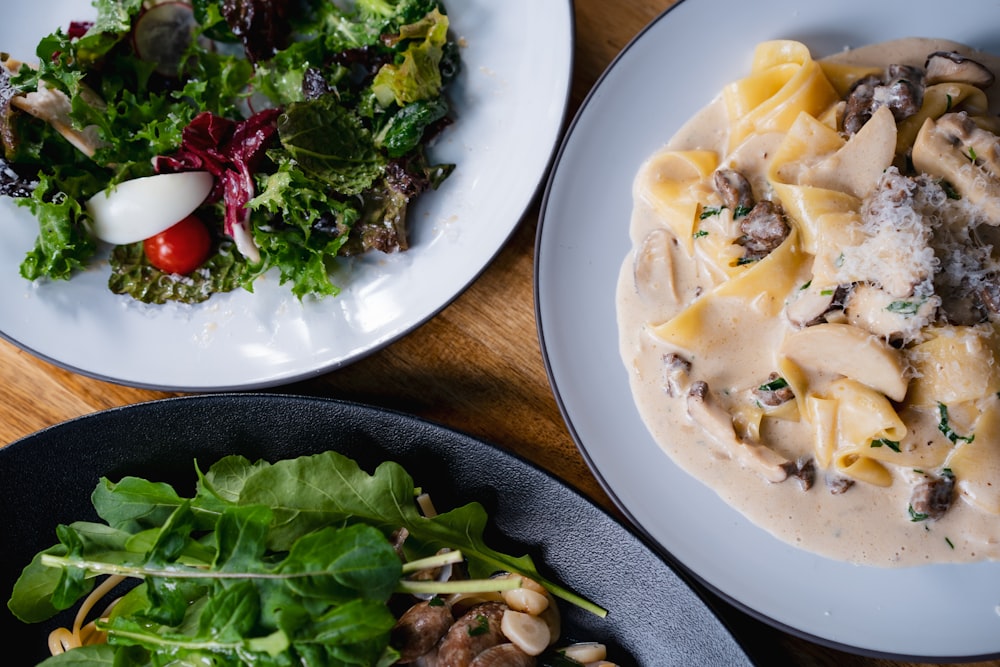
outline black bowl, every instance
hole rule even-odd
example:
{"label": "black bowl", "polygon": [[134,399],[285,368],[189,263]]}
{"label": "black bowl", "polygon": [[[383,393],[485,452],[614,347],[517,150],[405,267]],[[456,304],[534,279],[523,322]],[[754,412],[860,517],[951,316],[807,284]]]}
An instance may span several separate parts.
{"label": "black bowl", "polygon": [[[89,499],[101,475],[115,480],[127,474],[171,483],[183,494],[193,490],[195,458],[202,469],[225,455],[237,453],[252,459],[272,461],[333,449],[353,458],[370,473],[381,461],[394,460],[404,466],[419,486],[432,493],[437,507],[445,510],[474,500],[483,504],[492,520],[486,539],[491,546],[516,555],[530,553],[543,572],[610,610],[605,619],[564,606],[564,636],[608,643],[610,657],[623,665],[750,665],[747,654],[701,597],[646,545],[603,510],[561,482],[522,459],[477,439],[404,414],[333,400],[269,394],[216,394],[162,400],[99,412],[50,427],[0,449],[0,573],[5,600],[21,570],[38,551],[56,542],[55,525],[78,520],[97,520]],[[0,616],[0,636],[15,638],[27,665],[47,657],[46,636],[55,624],[25,625],[5,608]]]}

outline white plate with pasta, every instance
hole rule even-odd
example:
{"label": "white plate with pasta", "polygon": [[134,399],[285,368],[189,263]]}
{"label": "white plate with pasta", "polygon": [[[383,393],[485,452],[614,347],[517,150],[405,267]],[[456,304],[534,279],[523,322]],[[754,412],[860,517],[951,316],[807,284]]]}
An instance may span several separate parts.
{"label": "white plate with pasta", "polygon": [[[256,282],[253,293],[241,290],[216,295],[201,304],[152,306],[113,293],[107,288],[109,268],[99,262],[69,281],[29,282],[19,275],[19,267],[38,236],[38,221],[7,197],[0,198],[0,336],[33,354],[77,373],[127,385],[183,391],[214,391],[274,386],[340,368],[389,344],[425,322],[452,301],[484,270],[515,229],[540,187],[564,124],[572,57],[572,6],[565,0],[538,5],[527,0],[502,5],[478,0],[448,5],[451,28],[461,46],[462,68],[448,95],[455,121],[436,139],[430,157],[457,166],[439,189],[428,193],[409,210],[410,250],[393,254],[371,253],[340,263],[333,278],[343,290],[334,298],[299,300],[269,272]],[[0,49],[26,62],[33,59],[38,40],[70,22],[92,20],[96,13],[89,0],[56,0],[43,3],[24,3],[0,22]]]}
{"label": "white plate with pasta", "polygon": [[[804,72],[812,61],[868,45],[915,37],[945,40],[1000,55],[1000,40],[986,27],[1000,21],[1000,6],[987,2],[964,3],[962,11],[942,14],[929,1],[870,3],[855,0],[829,5],[803,5],[792,0],[773,0],[757,5],[736,30],[722,30],[716,18],[728,11],[725,0],[682,0],[652,23],[620,54],[585,102],[566,135],[546,191],[537,243],[536,288],[539,333],[550,378],[567,422],[584,456],[618,506],[652,539],[702,581],[730,601],[781,628],[819,642],[862,653],[907,659],[964,660],[1000,656],[1000,592],[985,583],[1000,579],[1000,515],[981,511],[976,524],[978,546],[925,517],[914,499],[895,508],[903,533],[915,525],[921,533],[894,554],[863,543],[874,524],[868,505],[901,501],[882,490],[901,474],[930,477],[930,464],[944,477],[960,474],[952,497],[992,498],[992,479],[951,452],[988,452],[985,421],[975,419],[994,410],[993,378],[983,375],[984,394],[974,415],[941,410],[930,423],[933,456],[907,458],[902,474],[886,462],[907,448],[904,430],[872,438],[865,457],[842,457],[838,463],[866,461],[870,475],[837,464],[818,447],[810,497],[793,481],[761,480],[766,470],[793,479],[803,462],[719,447],[718,432],[702,439],[717,455],[685,454],[682,446],[695,430],[680,418],[655,426],[670,401],[632,393],[644,384],[659,390],[677,380],[649,361],[629,357],[619,325],[619,275],[632,281],[633,210],[652,183],[664,183],[666,174],[713,172],[721,165],[695,149],[701,140],[676,139],[679,130],[729,85],[759,73],[763,61]],[[714,367],[719,374],[733,372],[740,358],[724,351],[725,342],[742,338],[746,357],[767,346],[765,321],[745,320],[739,334],[727,337],[711,322],[725,315],[701,305],[673,328],[652,317],[648,328],[663,339],[695,349],[696,365]],[[814,240],[801,225],[759,256],[751,231],[724,248],[732,261],[717,263],[719,276],[781,263],[783,269],[758,282],[774,291],[785,275],[789,293],[820,275],[819,263],[797,264],[794,234],[807,234],[796,247],[807,249]],[[908,369],[891,345],[856,365],[858,374],[874,374],[883,361],[882,404],[903,413]],[[708,217],[718,214],[702,201],[675,239],[703,254],[716,231]],[[821,515],[830,503],[810,504],[825,484],[856,473],[837,517]],[[845,333],[830,315],[795,362],[827,364],[817,347]],[[722,420],[740,443],[754,442],[753,424],[765,423],[750,408]],[[966,103],[951,89],[939,98],[948,113],[967,110],[993,123],[981,92]],[[759,152],[774,164],[796,116],[768,128],[775,143],[758,142]],[[823,136],[833,152],[843,146],[845,134],[824,134],[822,113],[811,126],[795,126],[807,143]],[[671,163],[650,180],[649,166],[673,138],[684,159]],[[803,524],[836,524],[840,544],[815,542]],[[749,498],[767,485],[777,489],[758,510]],[[834,274],[849,263],[850,253],[838,253],[826,266]],[[719,472],[745,455],[734,483]],[[830,185],[829,172],[816,168],[809,185]],[[861,76],[856,73],[832,86],[846,93]],[[634,382],[637,369],[656,368],[656,378]],[[809,393],[788,370],[795,398]],[[873,159],[872,182],[882,179],[887,168]],[[676,189],[663,198],[673,207],[687,195]],[[960,379],[969,380],[985,364],[969,364]],[[973,433],[962,426],[974,423],[982,435],[973,450]],[[715,399],[732,408],[729,392],[716,392]],[[653,345],[645,354],[659,362],[664,355]],[[784,48],[759,50],[760,44],[780,41]],[[835,83],[838,75],[827,66],[823,76]],[[702,425],[719,413],[703,409]],[[883,274],[882,287],[899,271]],[[853,378],[841,365],[838,377]],[[979,488],[968,480],[979,473]],[[870,115],[885,122],[886,112]]]}

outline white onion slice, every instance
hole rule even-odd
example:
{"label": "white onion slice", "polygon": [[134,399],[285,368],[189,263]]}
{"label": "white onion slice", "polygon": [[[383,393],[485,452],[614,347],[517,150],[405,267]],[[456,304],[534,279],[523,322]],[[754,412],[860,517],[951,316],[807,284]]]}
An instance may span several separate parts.
{"label": "white onion slice", "polygon": [[93,231],[95,236],[102,241],[118,245],[134,243],[156,235],[172,226],[196,210],[212,190],[215,179],[209,172],[194,171],[155,175],[127,181],[99,193],[86,202],[86,208],[93,220]]}

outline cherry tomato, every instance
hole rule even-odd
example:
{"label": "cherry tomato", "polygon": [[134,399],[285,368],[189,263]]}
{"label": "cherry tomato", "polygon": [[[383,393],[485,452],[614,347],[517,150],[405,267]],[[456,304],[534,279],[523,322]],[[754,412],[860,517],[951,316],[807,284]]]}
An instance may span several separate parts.
{"label": "cherry tomato", "polygon": [[212,244],[209,232],[204,223],[193,213],[164,231],[144,240],[144,251],[149,262],[155,267],[167,273],[186,275],[198,268],[209,256]]}

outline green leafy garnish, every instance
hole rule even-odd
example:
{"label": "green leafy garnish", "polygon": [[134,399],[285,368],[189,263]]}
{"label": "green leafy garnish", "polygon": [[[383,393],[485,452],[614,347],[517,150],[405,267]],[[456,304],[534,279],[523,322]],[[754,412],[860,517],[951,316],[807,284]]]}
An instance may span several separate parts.
{"label": "green leafy garnish", "polygon": [[899,441],[896,441],[885,438],[879,438],[871,440],[870,447],[875,448],[879,448],[884,446],[896,452],[901,452]]}
{"label": "green leafy garnish", "polygon": [[[229,455],[200,475],[193,496],[180,496],[171,485],[135,477],[100,481],[91,499],[103,523],[83,522],[57,526],[58,543],[35,556],[16,583],[7,607],[24,622],[39,622],[75,605],[94,588],[96,575],[119,575],[138,581],[99,627],[108,634],[110,647],[71,651],[75,659],[129,660],[129,664],[158,664],[183,657],[185,664],[391,664],[397,655],[387,642],[395,620],[386,603],[394,592],[448,593],[493,591],[520,586],[521,578],[489,579],[498,570],[534,578],[556,596],[603,617],[606,611],[541,575],[529,555],[510,556],[485,544],[486,511],[475,502],[429,518],[417,509],[413,480],[397,463],[385,462],[370,475],[343,454],[325,453],[270,463]],[[409,580],[409,573],[463,558],[471,579],[442,582]],[[409,533],[400,556],[389,537],[402,528]],[[345,663],[328,661],[347,654],[354,657]]]}
{"label": "green leafy garnish", "polygon": [[967,436],[959,435],[954,431],[949,422],[949,418],[948,409],[946,405],[942,403],[938,403],[938,407],[940,418],[938,425],[938,430],[942,433],[954,444],[961,442],[972,443],[976,435],[972,434]]}

